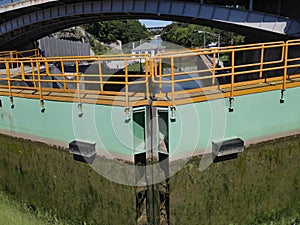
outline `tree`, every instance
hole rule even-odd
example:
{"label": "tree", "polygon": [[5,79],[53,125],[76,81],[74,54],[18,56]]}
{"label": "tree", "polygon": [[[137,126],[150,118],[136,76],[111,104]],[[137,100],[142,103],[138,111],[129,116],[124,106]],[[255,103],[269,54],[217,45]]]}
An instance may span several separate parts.
{"label": "tree", "polygon": [[147,30],[145,26],[144,26],[137,20],[123,20],[121,21],[117,20],[114,20],[110,21],[106,21],[83,25],[86,30],[86,31],[95,36],[95,37],[98,41],[110,44],[111,43],[115,42],[117,40],[121,40],[123,44],[147,38],[151,35],[150,34]]}
{"label": "tree", "polygon": [[174,22],[166,27],[162,32],[162,40],[170,42],[186,47],[204,47],[204,33],[199,33],[196,31],[203,31],[208,33],[205,35],[205,39],[206,47],[210,43],[217,42],[217,35],[212,35],[212,33],[216,34],[220,34],[221,40],[220,46],[224,46],[233,45],[237,45],[243,43],[244,37],[235,33],[222,30],[198,25]]}

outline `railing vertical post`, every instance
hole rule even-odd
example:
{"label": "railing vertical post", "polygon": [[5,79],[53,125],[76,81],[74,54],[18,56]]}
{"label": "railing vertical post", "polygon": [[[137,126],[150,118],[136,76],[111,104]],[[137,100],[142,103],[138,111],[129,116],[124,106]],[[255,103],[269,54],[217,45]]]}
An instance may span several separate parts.
{"label": "railing vertical post", "polygon": [[103,92],[103,77],[102,70],[101,59],[99,55],[98,63],[99,73],[100,87],[100,91]]}
{"label": "railing vertical post", "polygon": [[13,105],[13,99],[11,87],[11,81],[10,77],[11,79],[10,75],[11,77],[10,70],[10,66],[8,62],[6,60],[5,64],[6,68],[7,83],[8,83],[9,92],[11,104]]}
{"label": "railing vertical post", "polygon": [[261,51],[260,67],[260,73],[259,78],[262,79],[263,77],[263,68],[264,64],[263,66],[264,60],[264,55],[265,51],[264,53],[265,46],[263,43]]}
{"label": "railing vertical post", "polygon": [[152,88],[154,81],[154,73],[153,64],[153,60],[150,56],[149,60],[150,62],[149,68],[150,72],[150,80],[151,84],[150,85],[149,92],[151,92],[150,94],[150,98],[153,97],[152,90],[154,88]]}
{"label": "railing vertical post", "polygon": [[145,56],[145,83],[146,87],[145,85],[146,93],[146,99],[149,99],[149,73],[150,75],[149,70],[149,56]]}
{"label": "railing vertical post", "polygon": [[79,69],[79,64],[78,60],[75,61],[76,69],[76,78],[77,94],[77,99],[79,106],[81,103],[81,99],[80,88],[80,84]]}
{"label": "railing vertical post", "polygon": [[171,99],[172,103],[172,107],[176,106],[175,105],[175,85],[174,81],[175,83],[174,74],[174,56],[172,56],[171,59],[171,71],[172,87],[172,101]]}
{"label": "railing vertical post", "polygon": [[38,79],[39,91],[40,103],[42,112],[44,112],[45,108],[44,110],[44,107],[43,93],[42,90],[43,92],[41,78],[40,65],[40,61],[38,60],[36,60],[37,71]]}
{"label": "railing vertical post", "polygon": [[160,84],[159,83],[160,94],[162,94],[162,88],[163,84],[162,86],[162,80],[163,66],[162,58],[160,58],[159,65],[159,70]]}
{"label": "railing vertical post", "polygon": [[67,90],[66,76],[65,73],[64,63],[62,59],[60,59],[61,70],[63,82],[64,84],[64,90]]}
{"label": "railing vertical post", "polygon": [[235,83],[234,79],[235,67],[234,69],[235,65],[235,52],[236,51],[232,50],[232,57],[231,62],[232,60],[231,65],[231,87],[230,98],[233,98],[234,96],[234,83]]}
{"label": "railing vertical post", "polygon": [[23,81],[24,81],[26,77],[25,78],[25,73],[24,62],[21,62],[21,76]]}
{"label": "railing vertical post", "polygon": [[[10,60],[13,60],[14,56],[14,52],[12,50],[11,52],[10,50],[9,55]],[[12,68],[14,68],[14,63],[11,63]]]}
{"label": "railing vertical post", "polygon": [[38,84],[39,90],[40,100],[42,96],[41,78],[40,69],[40,65],[38,61],[36,61],[37,72],[38,78]]}
{"label": "railing vertical post", "polygon": [[49,64],[47,60],[43,58],[42,60],[43,60],[45,67],[46,75],[49,76],[50,75]]}
{"label": "railing vertical post", "polygon": [[216,52],[214,51],[213,55],[213,59],[212,74],[212,85],[215,85],[215,80],[216,66]]}
{"label": "railing vertical post", "polygon": [[285,50],[284,65],[284,74],[283,78],[282,91],[285,91],[286,87],[286,83],[288,70],[288,58],[289,48],[289,44],[287,41],[285,44]]}
{"label": "railing vertical post", "polygon": [[79,111],[78,116],[81,117],[83,116],[82,107],[81,99],[80,86],[80,76],[79,65],[79,61],[77,60],[75,61],[76,71],[76,79],[77,93],[78,109]]}
{"label": "railing vertical post", "polygon": [[31,58],[30,62],[31,66],[32,78],[35,90],[37,88],[35,74],[35,69],[33,68],[35,68],[33,60]]}
{"label": "railing vertical post", "polygon": [[125,108],[126,114],[126,118],[129,119],[129,95],[128,91],[129,93],[128,80],[128,59],[125,59],[125,93],[126,91],[125,95],[126,99],[125,100],[126,110]]}

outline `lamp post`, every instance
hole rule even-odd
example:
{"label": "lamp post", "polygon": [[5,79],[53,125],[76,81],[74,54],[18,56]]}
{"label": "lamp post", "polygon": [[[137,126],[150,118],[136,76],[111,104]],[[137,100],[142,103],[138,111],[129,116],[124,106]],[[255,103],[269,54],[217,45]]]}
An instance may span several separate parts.
{"label": "lamp post", "polygon": [[[220,34],[206,31],[195,30],[193,31],[200,33],[198,34],[203,34],[204,40],[204,48],[206,48],[206,33],[212,35],[212,36],[217,37],[217,47],[220,48],[220,41],[221,39]],[[217,55],[218,61],[218,66],[219,64],[220,55],[218,51],[218,57]]]}

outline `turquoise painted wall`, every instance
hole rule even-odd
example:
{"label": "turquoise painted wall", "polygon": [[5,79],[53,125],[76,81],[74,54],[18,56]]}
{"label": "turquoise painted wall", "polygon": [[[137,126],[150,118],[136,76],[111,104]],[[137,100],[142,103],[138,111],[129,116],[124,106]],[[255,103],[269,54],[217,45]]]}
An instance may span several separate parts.
{"label": "turquoise painted wall", "polygon": [[[275,91],[236,97],[234,103],[234,112],[229,112],[229,99],[222,99],[178,106],[175,113],[176,121],[169,123],[169,141],[171,158],[181,156],[189,157],[196,150],[202,152],[211,151],[211,141],[219,141],[235,137],[239,137],[247,141],[257,138],[260,138],[300,129],[300,106],[297,101],[300,96],[300,88],[287,89],[285,96],[285,103],[280,104],[280,91]],[[95,143],[99,154],[111,153],[115,156],[123,156],[131,158],[134,152],[134,145],[138,145],[136,140],[145,135],[140,135],[133,130],[136,125],[130,113],[131,119],[127,122],[124,107],[83,104],[83,117],[78,116],[79,111],[76,103],[45,101],[46,112],[41,114],[39,100],[34,99],[14,98],[15,109],[10,109],[9,97],[1,97],[3,106],[0,110],[0,129],[16,132],[59,141],[67,144],[74,140],[80,140]],[[147,141],[143,144],[140,139],[142,145],[139,147],[143,150]]]}
{"label": "turquoise painted wall", "polygon": [[115,107],[99,105],[83,104],[83,117],[78,117],[79,111],[76,103],[72,103],[51,101],[45,101],[46,112],[41,114],[39,100],[19,98],[14,98],[15,109],[10,109],[9,97],[1,97],[3,106],[0,110],[0,129],[35,136],[52,140],[56,140],[67,144],[74,140],[79,140],[87,142],[96,143],[96,148],[100,154],[105,154],[110,151],[118,155],[129,156],[133,156],[133,142],[132,121],[125,122],[125,113],[123,107]]}
{"label": "turquoise painted wall", "polygon": [[171,155],[174,156],[183,154],[187,155],[191,154],[196,150],[201,152],[210,151],[212,141],[219,141],[236,137],[240,137],[246,141],[266,137],[300,129],[300,106],[298,103],[300,95],[300,88],[287,89],[285,95],[285,102],[280,105],[280,91],[274,91],[236,97],[233,105],[234,111],[229,113],[229,99],[222,99],[180,106],[176,108],[176,122],[170,123],[170,131]]}

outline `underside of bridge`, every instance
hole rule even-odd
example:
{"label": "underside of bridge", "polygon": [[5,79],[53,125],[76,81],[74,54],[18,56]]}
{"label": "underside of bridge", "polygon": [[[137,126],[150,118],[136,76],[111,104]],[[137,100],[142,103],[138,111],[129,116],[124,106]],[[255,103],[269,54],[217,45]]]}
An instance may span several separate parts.
{"label": "underside of bridge", "polygon": [[251,38],[257,37],[251,41],[282,40],[300,36],[300,22],[290,18],[246,10],[215,5],[202,4],[201,2],[185,1],[152,1],[138,0],[134,1],[130,0],[84,1],[44,1],[40,0],[39,4],[26,1],[13,4],[2,10],[0,17],[2,21],[0,25],[0,50],[16,49],[20,49],[24,46],[51,33],[56,32],[69,27],[97,21],[121,19],[150,19],[167,20],[191,23],[214,27],[239,33]]}

